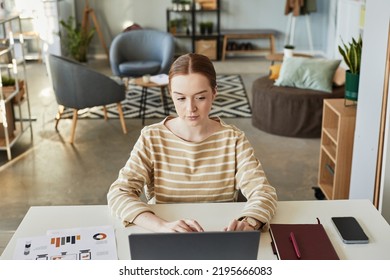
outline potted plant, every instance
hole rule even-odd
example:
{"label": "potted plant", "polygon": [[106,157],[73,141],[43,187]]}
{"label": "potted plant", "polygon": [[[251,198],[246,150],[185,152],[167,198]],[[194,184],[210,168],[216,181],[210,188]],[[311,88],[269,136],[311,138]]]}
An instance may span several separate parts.
{"label": "potted plant", "polygon": [[[7,76],[1,76],[1,78],[3,89],[3,93],[6,99],[9,95],[10,95],[15,92],[16,89],[15,80],[14,78]],[[17,104],[18,103],[23,100],[24,96],[24,81],[22,80],[18,80],[18,87],[19,91],[14,97],[12,100],[12,102]]]}
{"label": "potted plant", "polygon": [[284,48],[284,57],[291,57],[293,56],[293,52],[295,47],[292,45],[285,45]]}
{"label": "potted plant", "polygon": [[349,68],[346,72],[345,91],[345,98],[353,101],[357,101],[358,97],[359,80],[360,74],[360,69],[362,49],[362,38],[360,35],[357,41],[353,37],[351,42],[347,45],[342,41],[342,46],[338,46],[339,51],[342,56],[344,61]]}
{"label": "potted plant", "polygon": [[87,55],[88,47],[92,39],[95,32],[94,28],[88,31],[89,30],[84,29],[78,24],[74,24],[74,18],[70,16],[66,22],[61,19],[60,23],[64,28],[66,32],[64,40],[64,44],[67,51],[70,56],[76,60],[80,62],[87,62]]}
{"label": "potted plant", "polygon": [[200,31],[201,35],[205,35],[206,33],[206,27],[207,29],[206,24],[205,22],[201,22],[199,23]]}
{"label": "potted plant", "polygon": [[213,22],[209,21],[210,22],[205,22],[205,26],[206,28],[207,34],[211,35],[213,32]]}
{"label": "potted plant", "polygon": [[169,21],[169,32],[173,34],[174,36],[177,32],[177,20],[175,19],[173,19]]}

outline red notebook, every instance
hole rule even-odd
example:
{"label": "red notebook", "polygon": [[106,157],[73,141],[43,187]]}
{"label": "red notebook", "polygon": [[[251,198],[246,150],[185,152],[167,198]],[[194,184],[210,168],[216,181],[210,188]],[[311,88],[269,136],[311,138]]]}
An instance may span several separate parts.
{"label": "red notebook", "polygon": [[270,224],[270,232],[272,240],[272,247],[280,260],[338,260],[339,258],[322,224],[319,223],[315,224]]}

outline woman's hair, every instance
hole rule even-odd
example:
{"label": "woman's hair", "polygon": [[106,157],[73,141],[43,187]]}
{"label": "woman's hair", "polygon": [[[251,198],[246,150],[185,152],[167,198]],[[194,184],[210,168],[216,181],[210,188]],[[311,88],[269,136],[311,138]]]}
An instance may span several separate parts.
{"label": "woman's hair", "polygon": [[217,86],[216,77],[216,73],[213,65],[209,58],[203,55],[199,54],[192,53],[188,53],[177,58],[173,63],[170,69],[169,74],[169,91],[171,88],[171,82],[172,78],[178,75],[186,75],[194,73],[200,74],[207,78],[211,87],[214,92]]}

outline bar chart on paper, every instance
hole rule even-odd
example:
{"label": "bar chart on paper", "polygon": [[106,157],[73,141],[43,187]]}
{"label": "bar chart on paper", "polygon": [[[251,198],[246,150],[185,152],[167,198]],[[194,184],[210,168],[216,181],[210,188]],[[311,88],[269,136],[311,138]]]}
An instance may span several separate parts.
{"label": "bar chart on paper", "polygon": [[73,236],[59,237],[52,237],[51,239],[51,243],[53,246],[54,244],[56,248],[60,247],[61,245],[70,244],[76,244],[76,240],[80,240],[81,236],[79,235],[71,235]]}

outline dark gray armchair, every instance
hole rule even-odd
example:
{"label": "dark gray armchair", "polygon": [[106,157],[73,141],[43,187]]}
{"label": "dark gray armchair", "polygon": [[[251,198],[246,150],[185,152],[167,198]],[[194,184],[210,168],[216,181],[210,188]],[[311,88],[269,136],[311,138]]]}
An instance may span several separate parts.
{"label": "dark gray armchair", "polygon": [[60,106],[59,111],[56,117],[56,122],[55,126],[56,130],[64,108],[73,108],[73,122],[70,139],[70,143],[74,143],[75,132],[78,116],[78,110],[98,106],[103,106],[105,119],[107,119],[107,114],[105,106],[116,102],[123,133],[128,133],[124,119],[121,103],[125,98],[125,87],[104,74],[95,71],[82,64],[66,58],[54,55],[49,55],[48,60],[50,75],[57,102]]}
{"label": "dark gray armchair", "polygon": [[156,30],[146,29],[141,29],[121,33],[114,38],[111,45],[109,55],[110,63],[113,74],[120,77],[139,77],[147,74],[154,75],[163,73],[167,74],[173,61],[175,48],[173,36],[169,33]]}

